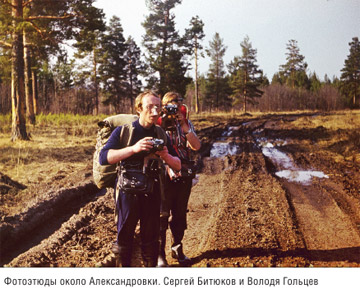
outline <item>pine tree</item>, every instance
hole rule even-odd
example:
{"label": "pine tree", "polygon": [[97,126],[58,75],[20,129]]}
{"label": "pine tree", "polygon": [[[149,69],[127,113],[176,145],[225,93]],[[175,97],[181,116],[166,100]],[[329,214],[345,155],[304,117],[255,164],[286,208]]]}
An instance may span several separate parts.
{"label": "pine tree", "polygon": [[360,105],[359,101],[357,106],[355,101],[359,100],[360,92],[360,42],[358,37],[354,37],[349,44],[350,48],[350,53],[345,61],[344,67],[341,71],[342,73],[340,78],[341,82],[340,84],[340,88],[343,94],[351,100],[352,100],[352,108]]}
{"label": "pine tree", "polygon": [[123,33],[123,29],[119,17],[113,16],[111,19],[102,42],[102,58],[99,70],[104,87],[103,91],[107,99],[103,102],[106,104],[111,104],[115,106],[117,112],[122,111],[121,106],[125,103],[124,99],[126,98],[128,85],[127,82],[127,72],[126,68],[127,64],[126,56],[127,46]]}
{"label": "pine tree", "polygon": [[291,86],[292,88],[304,86],[307,83],[306,78],[306,74],[307,64],[308,63],[304,62],[305,57],[300,54],[300,50],[296,40],[290,40],[287,46],[287,51],[286,56],[287,63],[280,66],[280,75],[283,75],[285,79],[287,84]]}
{"label": "pine tree", "polygon": [[314,71],[311,75],[310,73],[309,81],[310,85],[310,90],[313,92],[318,92],[320,89],[322,85],[321,82],[318,77],[316,73]]}
{"label": "pine tree", "polygon": [[139,75],[143,74],[144,70],[145,70],[144,65],[141,59],[141,50],[137,45],[133,38],[129,37],[126,42],[127,49],[125,55],[126,64],[125,68],[127,73],[128,89],[127,91],[130,102],[131,112],[134,113],[134,101],[135,97],[140,91],[142,86],[142,82],[139,78]]}
{"label": "pine tree", "polygon": [[213,104],[217,110],[220,104],[227,106],[227,94],[226,87],[227,85],[225,77],[226,73],[225,71],[223,59],[227,48],[220,37],[219,33],[216,32],[213,38],[209,43],[209,46],[206,50],[207,55],[211,58],[211,62],[209,66],[207,77],[208,81],[207,86],[207,96],[206,100],[210,105],[210,111],[211,111]]}
{"label": "pine tree", "polygon": [[254,105],[256,103],[255,99],[261,97],[263,92],[259,88],[264,81],[263,73],[262,70],[258,69],[257,60],[256,58],[257,50],[252,48],[252,45],[249,40],[249,38],[247,35],[241,44],[242,52],[242,57],[235,57],[233,61],[229,66],[229,71],[231,75],[230,80],[230,86],[233,92],[232,96],[234,100],[233,105],[243,103],[243,109],[246,114],[247,108],[247,103],[249,102]]}
{"label": "pine tree", "polygon": [[193,54],[194,58],[195,72],[195,79],[194,83],[195,87],[195,112],[199,114],[199,101],[198,78],[198,59],[200,50],[202,50],[202,46],[200,42],[205,36],[203,29],[204,25],[202,21],[200,20],[198,16],[191,18],[190,24],[190,28],[186,30],[185,37],[189,43],[189,55]]}
{"label": "pine tree", "polygon": [[105,30],[104,15],[103,11],[91,6],[87,10],[88,15],[87,20],[83,22],[81,26],[81,30],[76,34],[75,38],[78,42],[74,45],[77,50],[76,58],[84,58],[89,57],[92,65],[91,78],[93,85],[95,96],[94,106],[96,116],[99,112],[99,85],[98,68],[99,66],[98,61],[102,55],[102,53],[100,41]]}
{"label": "pine tree", "polygon": [[178,32],[175,28],[175,16],[171,11],[177,4],[181,4],[182,0],[147,0],[147,5],[150,11],[150,13],[142,24],[145,29],[145,34],[142,42],[147,51],[146,58],[148,65],[147,79],[149,88],[155,88],[162,97],[167,91],[176,91],[183,95],[185,94],[187,84],[190,80],[185,75],[188,65],[186,59],[186,50],[184,38],[180,37]]}

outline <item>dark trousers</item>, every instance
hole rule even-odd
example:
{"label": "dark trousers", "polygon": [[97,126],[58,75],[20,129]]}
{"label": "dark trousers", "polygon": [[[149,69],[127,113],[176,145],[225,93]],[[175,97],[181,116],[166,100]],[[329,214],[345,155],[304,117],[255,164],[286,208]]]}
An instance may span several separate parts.
{"label": "dark trousers", "polygon": [[153,194],[145,195],[140,195],[128,194],[121,192],[117,202],[118,208],[118,221],[117,228],[118,232],[117,239],[119,250],[120,259],[123,266],[131,266],[131,258],[135,229],[138,222],[140,219],[140,232],[142,256],[145,266],[156,266],[158,253],[159,240],[159,227],[160,223],[159,219],[160,207],[160,194],[157,187]]}
{"label": "dark trousers", "polygon": [[[161,203],[161,208],[162,214],[170,214],[165,212],[167,211],[170,212],[171,218],[170,224],[169,223],[173,238],[173,246],[177,245],[181,243],[184,236],[184,233],[187,227],[187,207],[191,191],[192,183],[192,178],[182,178],[175,181],[170,181],[165,192],[166,196],[166,201]],[[161,216],[161,220],[160,233],[167,229],[168,226],[169,216],[165,217]]]}

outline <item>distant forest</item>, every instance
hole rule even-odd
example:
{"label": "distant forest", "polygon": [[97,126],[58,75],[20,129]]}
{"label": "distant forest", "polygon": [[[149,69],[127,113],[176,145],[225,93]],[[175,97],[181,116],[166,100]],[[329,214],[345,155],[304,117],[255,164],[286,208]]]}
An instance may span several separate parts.
{"label": "distant forest", "polygon": [[[185,97],[187,105],[195,112],[244,111],[338,110],[348,108],[360,108],[360,44],[358,36],[349,41],[349,54],[344,62],[340,77],[319,77],[315,72],[310,72],[296,40],[289,40],[286,46],[286,64],[279,64],[279,70],[269,79],[262,71],[261,64],[257,64],[257,49],[253,47],[248,36],[241,41],[238,55],[227,65],[223,60],[227,45],[216,31],[208,45],[203,44],[204,34],[204,22],[194,15],[183,35],[176,31],[174,7],[181,4],[182,0],[147,0],[148,12],[142,24],[145,30],[141,44],[137,44],[131,36],[125,39],[120,19],[114,15],[107,24],[103,11],[93,5],[94,0],[64,0],[60,1],[38,0],[0,0],[0,114],[12,113],[12,139],[27,139],[26,123],[36,124],[36,115],[40,113],[72,113],[77,114],[120,113],[132,113],[135,96],[144,89],[153,89],[161,96],[168,91],[177,91]],[[200,55],[210,59],[210,66],[204,75],[198,75],[198,65],[201,60]],[[74,54],[69,56],[69,47]]]}

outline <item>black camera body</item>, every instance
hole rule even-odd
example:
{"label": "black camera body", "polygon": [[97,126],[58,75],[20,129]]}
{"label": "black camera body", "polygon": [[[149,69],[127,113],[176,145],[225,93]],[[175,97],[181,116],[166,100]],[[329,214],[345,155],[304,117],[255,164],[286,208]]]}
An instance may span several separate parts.
{"label": "black camera body", "polygon": [[173,131],[176,129],[176,124],[177,114],[179,110],[178,106],[174,104],[168,104],[163,107],[161,118],[162,120],[161,124],[162,128],[166,130]]}
{"label": "black camera body", "polygon": [[167,104],[169,105],[165,105],[164,108],[164,112],[169,115],[176,115],[178,111],[178,106],[175,104]]}
{"label": "black camera body", "polygon": [[165,144],[163,139],[155,138],[150,139],[152,140],[148,140],[152,142],[153,146],[151,150],[150,151],[150,152],[154,152],[163,150]]}

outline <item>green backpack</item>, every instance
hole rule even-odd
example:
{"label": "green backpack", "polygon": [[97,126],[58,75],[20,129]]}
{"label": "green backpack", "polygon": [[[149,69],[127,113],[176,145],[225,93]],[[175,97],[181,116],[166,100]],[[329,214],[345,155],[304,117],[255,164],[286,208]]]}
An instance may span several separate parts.
{"label": "green backpack", "polygon": [[[105,188],[109,187],[114,188],[116,178],[117,174],[117,164],[107,165],[100,165],[99,160],[100,151],[105,145],[114,129],[119,126],[123,126],[120,135],[121,149],[129,145],[131,141],[133,133],[134,128],[131,123],[138,119],[138,115],[126,114],[119,114],[114,116],[108,117],[102,121],[98,123],[99,128],[97,134],[95,150],[93,157],[93,176],[94,182],[99,189]],[[160,126],[156,125],[156,133],[158,138],[162,138],[166,144],[167,140],[166,133]]]}

